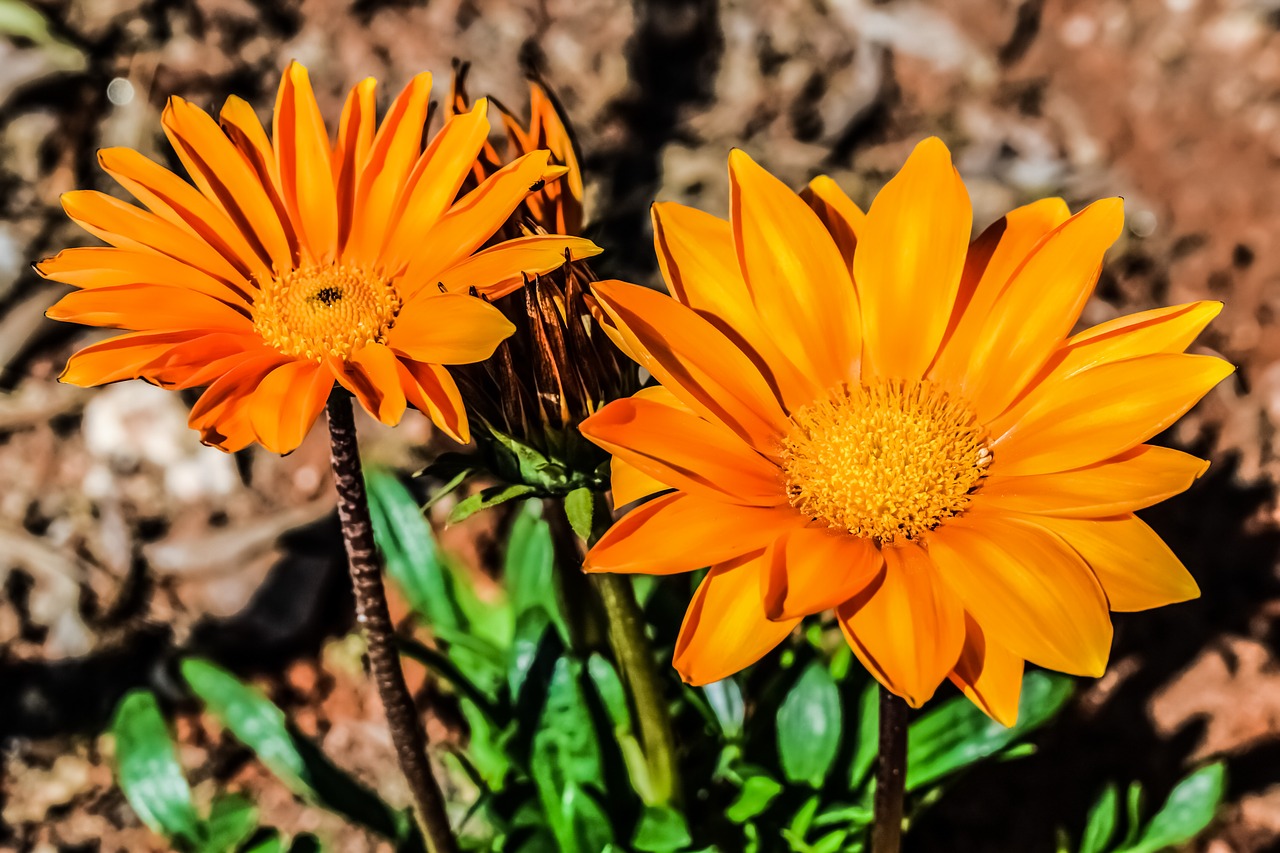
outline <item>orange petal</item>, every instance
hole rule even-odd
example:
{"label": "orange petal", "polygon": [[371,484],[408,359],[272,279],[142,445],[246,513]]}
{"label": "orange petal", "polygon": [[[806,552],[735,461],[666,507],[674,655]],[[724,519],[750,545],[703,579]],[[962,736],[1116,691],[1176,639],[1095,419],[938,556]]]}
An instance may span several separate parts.
{"label": "orange petal", "polygon": [[172,286],[141,284],[72,291],[45,312],[52,319],[96,326],[122,328],[144,331],[161,331],[191,329],[214,331],[248,332],[252,328],[250,320],[243,314],[222,302],[198,292]]}
{"label": "orange petal", "polygon": [[325,404],[333,387],[334,377],[326,366],[310,360],[289,362],[276,368],[261,380],[248,402],[249,417],[258,441],[269,451],[280,454],[290,453],[298,447],[314,424]]}
{"label": "orange petal", "polygon": [[235,333],[217,332],[198,336],[177,344],[145,366],[142,378],[169,389],[184,389],[208,385],[242,362],[261,356],[280,357],[279,352],[266,345],[254,333]]}
{"label": "orange petal", "polygon": [[249,292],[256,290],[230,260],[188,229],[176,225],[140,208],[96,191],[75,191],[62,194],[61,201],[69,217],[87,231],[114,246],[124,249],[164,255],[191,266],[226,284],[243,301],[249,301]]}
{"label": "orange petal", "polygon": [[801,195],[817,215],[835,242],[851,274],[858,234],[864,226],[866,215],[840,187],[834,180],[824,174],[812,179]]}
{"label": "orange petal", "polygon": [[332,155],[332,164],[337,210],[338,247],[340,254],[344,251],[354,223],[357,189],[364,165],[372,148],[376,123],[376,80],[366,77],[350,91],[341,115],[336,143]]}
{"label": "orange petal", "polygon": [[929,554],[944,581],[952,588],[987,636],[1013,654],[1045,667],[1078,675],[1099,676],[1104,672],[1109,654],[1112,632],[1105,595],[1094,574],[1070,546],[1043,528],[1003,515],[973,510],[950,521],[928,535]]}
{"label": "orange petal", "polygon": [[454,202],[488,136],[490,125],[487,116],[487,100],[481,98],[469,112],[450,118],[417,161],[391,220],[395,224],[383,251],[387,269],[396,269],[422,251],[422,239]]}
{"label": "orange petal", "polygon": [[919,142],[900,172],[875,196],[860,234],[853,266],[864,318],[865,356],[876,376],[913,381],[921,377],[937,353],[955,303],[972,226],[972,212],[967,190],[952,164],[948,148],[935,137]]}
{"label": "orange petal", "polygon": [[710,323],[679,302],[650,289],[617,281],[594,283],[593,290],[631,352],[639,356],[638,362],[684,403],[708,419],[717,420],[762,452],[777,453],[777,438],[790,427],[774,393],[749,358]]}
{"label": "orange petal", "polygon": [[800,527],[790,531],[772,552],[772,558],[761,578],[765,612],[770,619],[792,619],[819,613],[834,608],[852,598],[876,578],[884,564],[879,549],[869,540],[852,536],[842,531],[813,527]]}
{"label": "orange petal", "polygon": [[755,308],[740,269],[730,223],[690,207],[674,203],[655,203],[651,209],[655,248],[662,273],[672,296],[701,315],[746,350],[766,378],[788,404],[798,407],[815,398],[824,388],[800,371],[781,350],[768,323]]}
{"label": "orange petal", "polygon": [[988,640],[975,620],[965,613],[966,637],[964,647],[950,679],[969,699],[991,718],[1007,727],[1012,727],[1017,722],[1024,662],[997,644]]}
{"label": "orange petal", "polygon": [[993,307],[1014,273],[1042,239],[1071,216],[1066,204],[1061,198],[1046,198],[1015,209],[988,227],[969,248],[955,305],[940,353],[930,372],[931,378],[940,383],[958,384],[964,377],[975,346]]}
{"label": "orange petal", "polygon": [[336,373],[337,381],[352,392],[368,412],[384,424],[394,426],[399,423],[406,408],[406,396],[403,386],[396,356],[389,347],[373,342],[355,351]]}
{"label": "orange petal", "polygon": [[162,284],[187,288],[235,306],[248,306],[243,291],[231,287],[202,270],[176,259],[144,250],[119,249],[112,247],[89,247],[63,250],[53,257],[39,262],[35,269],[44,277],[80,288],[93,288],[137,284]]}
{"label": "orange petal", "polygon": [[919,708],[930,698],[958,661],[965,639],[964,612],[957,598],[939,578],[937,569],[923,550],[915,544],[882,548],[884,568],[879,578],[837,609],[840,626],[852,650],[877,680],[888,690],[902,697],[913,707]]}
{"label": "orange petal", "polygon": [[247,406],[252,392],[271,371],[290,360],[278,352],[246,358],[211,384],[192,408],[188,424],[194,429],[198,430],[204,443],[229,451],[239,450],[256,440]]}
{"label": "orange petal", "polygon": [[473,287],[481,294],[491,299],[503,297],[521,287],[525,278],[548,273],[562,266],[568,252],[571,259],[578,260],[598,255],[602,250],[588,239],[555,235],[538,235],[504,241],[471,256],[439,274],[437,282],[427,285],[459,293],[466,293]]}
{"label": "orange petal", "polygon": [[277,97],[273,121],[274,148],[285,202],[295,230],[314,262],[320,263],[335,260],[337,247],[337,203],[331,161],[329,138],[306,69],[294,60],[282,75]]}
{"label": "orange petal", "polygon": [[225,102],[219,116],[219,124],[231,142],[240,152],[268,194],[277,219],[281,223],[290,247],[291,265],[296,266],[299,259],[298,238],[283,199],[283,191],[274,151],[267,135],[253,108],[247,101],[231,95]]}
{"label": "orange petal", "polygon": [[344,257],[352,258],[356,263],[374,264],[387,235],[387,214],[393,211],[415,161],[420,155],[423,129],[428,115],[432,77],[424,72],[415,76],[397,97],[377,131],[358,183],[351,234]]}
{"label": "orange petal", "polygon": [[1098,519],[1035,518],[1034,523],[1058,535],[1077,551],[1098,578],[1113,611],[1140,611],[1198,598],[1199,590],[1195,581],[1160,537],[1148,526],[1133,515],[1121,515],[1112,518]]}
{"label": "orange petal", "polygon": [[580,425],[581,432],[589,440],[671,487],[710,497],[750,506],[777,506],[786,503],[785,488],[778,468],[755,452],[719,423],[709,422],[695,415],[635,397],[611,402]]}
{"label": "orange petal", "polygon": [[757,554],[713,567],[698,587],[687,611],[676,644],[673,663],[683,680],[693,685],[702,685],[725,678],[754,663],[785,639],[800,620],[770,621],[765,616],[759,592],[758,574],[764,567],[768,552],[762,551]]}
{"label": "orange petal", "polygon": [[764,508],[739,506],[697,495],[675,492],[654,499],[633,510],[614,523],[586,555],[583,568],[590,572],[628,572],[663,575],[685,572],[723,562],[766,546],[789,528],[804,523],[790,508]]}
{"label": "orange petal", "polygon": [[213,202],[236,226],[264,265],[275,270],[289,270],[292,265],[292,253],[285,231],[262,182],[216,122],[202,110],[177,96],[170,98],[162,115],[162,124],[166,134],[192,180],[206,198]]}
{"label": "orange petal", "polygon": [[270,275],[270,269],[253,249],[245,236],[221,210],[195,188],[168,170],[132,149],[122,148],[105,148],[98,151],[99,163],[117,182],[159,217],[201,239],[226,258],[240,275],[248,279],[261,279]]}
{"label": "orange petal", "polygon": [[469,424],[462,398],[455,381],[446,369],[439,365],[420,363],[401,358],[398,365],[402,384],[408,402],[429,417],[436,426],[456,441],[465,445],[469,440]]}
{"label": "orange petal", "polygon": [[1073,470],[1026,476],[1004,476],[994,473],[984,481],[978,498],[983,504],[1008,510],[1032,513],[1081,517],[1095,517],[1127,512],[1148,507],[1184,491],[1208,469],[1210,463],[1180,451],[1151,445],[1142,445],[1099,464]]}
{"label": "orange petal", "polygon": [[397,317],[395,325],[388,335],[388,343],[396,352],[413,360],[435,364],[465,364],[483,361],[491,355],[500,343],[512,334],[514,327],[498,309],[482,299],[455,293],[433,293],[427,291],[405,304]]}
{"label": "orange petal", "polygon": [[434,285],[442,273],[472,254],[498,231],[534,187],[563,173],[563,167],[549,166],[549,151],[534,151],[507,165],[455,203],[420,239],[418,249],[409,263],[405,278],[411,288]]}
{"label": "orange petal", "polygon": [[144,368],[155,359],[162,356],[176,345],[200,336],[203,332],[186,330],[177,332],[134,332],[109,338],[84,348],[72,355],[59,378],[61,382],[82,387],[89,387],[142,377]]}
{"label": "orange petal", "polygon": [[611,488],[614,508],[621,507],[659,492],[668,490],[670,487],[616,456],[611,458]]}
{"label": "orange petal", "polygon": [[1121,454],[1157,434],[1179,418],[1220,381],[1234,371],[1233,365],[1215,357],[1179,354],[1158,354],[1100,365],[1038,390],[1039,397],[1019,421],[991,443],[999,472],[1004,476],[1048,473],[1081,467]]}
{"label": "orange petal", "polygon": [[833,240],[816,215],[799,196],[737,148],[729,156],[731,219],[739,264],[756,309],[772,330],[776,344],[794,365],[824,389],[856,376],[861,347],[858,302],[848,269]]}
{"label": "orange petal", "polygon": [[993,305],[974,343],[962,388],[981,419],[988,420],[1003,411],[1031,381],[1070,332],[1092,292],[1106,251],[1118,237],[1123,227],[1123,201],[1117,198],[1096,201],[1044,237],[1013,275]]}

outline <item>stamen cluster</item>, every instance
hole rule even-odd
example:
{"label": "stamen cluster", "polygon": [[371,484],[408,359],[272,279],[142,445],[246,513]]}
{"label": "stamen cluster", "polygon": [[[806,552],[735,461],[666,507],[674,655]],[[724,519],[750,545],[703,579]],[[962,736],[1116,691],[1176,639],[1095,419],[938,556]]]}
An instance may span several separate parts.
{"label": "stamen cluster", "polygon": [[383,341],[401,307],[401,298],[392,282],[353,266],[328,264],[302,268],[275,279],[263,287],[254,307],[254,327],[264,341],[289,355],[318,360],[331,356],[347,359],[357,350],[370,343]]}

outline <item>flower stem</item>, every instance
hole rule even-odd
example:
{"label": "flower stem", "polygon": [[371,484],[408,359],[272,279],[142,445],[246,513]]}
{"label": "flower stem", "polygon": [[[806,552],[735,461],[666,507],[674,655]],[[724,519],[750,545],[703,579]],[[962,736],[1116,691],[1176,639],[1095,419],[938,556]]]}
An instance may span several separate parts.
{"label": "flower stem", "polygon": [[328,402],[332,465],[336,483],[339,515],[349,563],[358,619],[366,640],[370,668],[383,705],[399,764],[410,787],[429,853],[457,853],[458,847],[449,824],[444,798],[428,759],[426,735],[404,678],[384,588],[357,443],[351,399],[342,391],[334,390]]}
{"label": "flower stem", "polygon": [[907,704],[904,700],[881,686],[879,709],[879,752],[877,766],[877,780],[874,803],[874,818],[871,853],[898,853],[901,841],[908,733],[907,722]]}

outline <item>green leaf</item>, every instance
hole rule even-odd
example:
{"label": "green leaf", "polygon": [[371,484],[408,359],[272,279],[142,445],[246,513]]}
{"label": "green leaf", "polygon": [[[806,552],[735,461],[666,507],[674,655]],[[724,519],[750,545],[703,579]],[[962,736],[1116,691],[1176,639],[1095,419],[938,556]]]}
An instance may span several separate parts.
{"label": "green leaf", "polygon": [[739,795],[726,811],[726,816],[733,822],[742,824],[765,811],[782,790],[782,784],[764,775],[754,775],[745,779]]}
{"label": "green leaf", "polygon": [[496,506],[511,500],[530,495],[536,491],[532,486],[518,484],[493,486],[472,494],[455,505],[446,520],[449,525],[459,523],[479,511]]}
{"label": "green leaf", "polygon": [[850,789],[857,789],[868,776],[875,762],[878,751],[879,689],[878,683],[871,679],[860,694],[857,738],[851,762]]}
{"label": "green leaf", "polygon": [[1045,724],[1060,711],[1072,694],[1074,686],[1070,678],[1036,671],[1027,674],[1023,681],[1018,722],[1009,729],[989,718],[965,697],[956,697],[924,714],[910,726],[908,741],[908,768],[906,787],[908,791],[917,790],[988,757],[995,755]]}
{"label": "green leaf", "polygon": [[365,470],[365,479],[376,542],[384,557],[388,576],[404,594],[415,612],[422,615],[433,628],[456,629],[462,626],[450,582],[432,529],[413,495],[393,473],[374,467]]}
{"label": "green leaf", "polygon": [[177,758],[175,747],[153,693],[144,689],[137,689],[128,693],[117,706],[112,724],[115,741],[115,762],[120,785],[130,805],[141,821],[153,832],[189,844],[197,838],[198,818],[192,800],[192,792]]}
{"label": "green leaf", "polygon": [[745,707],[740,687],[734,678],[730,677],[702,686],[702,692],[717,721],[722,733],[727,740],[735,740],[742,735],[745,716]]}
{"label": "green leaf", "polygon": [[1134,845],[1123,849],[1127,853],[1153,853],[1191,841],[1211,823],[1222,800],[1225,786],[1225,765],[1221,762],[1216,762],[1200,769],[1182,780],[1172,791],[1162,807],[1153,817]]}
{"label": "green leaf", "polygon": [[569,631],[557,595],[554,546],[549,525],[542,515],[542,501],[529,499],[516,516],[508,539],[503,571],[515,620],[530,609],[540,607],[550,616],[564,642],[568,642]]}
{"label": "green leaf", "polygon": [[680,813],[666,806],[647,806],[642,815],[632,841],[633,848],[644,853],[672,853],[686,848],[692,841],[687,824]]}
{"label": "green leaf", "polygon": [[489,695],[468,678],[448,656],[410,637],[399,636],[397,640],[398,646],[404,655],[426,666],[454,687],[458,694],[470,700],[482,713],[491,718],[496,717],[497,711]]}
{"label": "green leaf", "polygon": [[1118,790],[1114,783],[1109,783],[1089,811],[1085,829],[1081,842],[1080,853],[1104,853],[1114,836],[1117,827],[1119,815],[1119,797]]}
{"label": "green leaf", "polygon": [[788,781],[807,783],[814,787],[820,787],[838,752],[841,737],[842,713],[840,693],[823,661],[815,660],[810,663],[782,702],[777,715],[777,733],[779,754],[783,771]]}
{"label": "green leaf", "polygon": [[1126,792],[1126,804],[1127,830],[1119,850],[1127,848],[1135,842],[1141,829],[1141,815],[1144,796],[1143,788],[1140,782],[1132,781]]}
{"label": "green leaf", "polygon": [[598,653],[593,653],[587,661],[588,673],[616,730],[623,731],[630,731],[632,727],[631,716],[624,687],[619,676],[611,663]]}
{"label": "green leaf", "polygon": [[202,827],[200,843],[196,847],[200,853],[228,853],[236,850],[254,834],[258,823],[258,810],[249,800],[237,794],[216,795],[211,807],[210,815]]}
{"label": "green leaf", "polygon": [[570,492],[564,499],[564,508],[571,526],[574,531],[581,540],[590,542],[593,530],[593,518],[594,496],[592,490],[586,487],[580,487]]}
{"label": "green leaf", "polygon": [[796,811],[788,827],[784,830],[783,835],[795,846],[808,846],[803,843],[812,825],[821,803],[820,795],[814,794]]}

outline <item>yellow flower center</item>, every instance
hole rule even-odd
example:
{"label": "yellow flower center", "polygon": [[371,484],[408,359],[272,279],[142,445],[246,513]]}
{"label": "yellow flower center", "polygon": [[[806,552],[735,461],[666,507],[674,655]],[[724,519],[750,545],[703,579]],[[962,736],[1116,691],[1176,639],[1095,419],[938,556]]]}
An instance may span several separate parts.
{"label": "yellow flower center", "polygon": [[255,328],[262,339],[286,354],[318,360],[330,355],[346,359],[363,346],[382,341],[401,307],[401,299],[393,284],[380,276],[352,266],[329,264],[302,268],[275,279],[263,287],[254,307]]}
{"label": "yellow flower center", "polygon": [[888,544],[898,538],[913,539],[964,511],[992,461],[984,430],[967,404],[928,382],[908,383],[894,380],[866,386],[838,386],[826,399],[809,404],[792,414],[792,429],[784,440],[782,457],[790,504],[805,515],[856,535]]}

